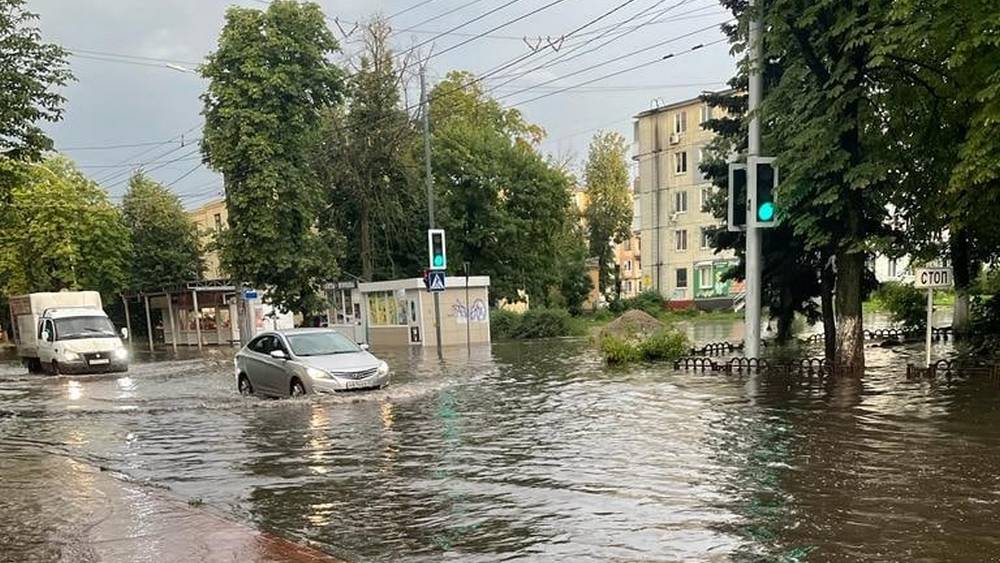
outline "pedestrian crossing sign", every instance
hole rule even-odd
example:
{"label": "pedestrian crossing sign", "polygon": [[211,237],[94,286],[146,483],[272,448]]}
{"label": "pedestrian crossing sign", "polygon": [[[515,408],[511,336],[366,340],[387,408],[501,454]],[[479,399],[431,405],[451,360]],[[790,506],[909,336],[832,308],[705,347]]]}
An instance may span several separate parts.
{"label": "pedestrian crossing sign", "polygon": [[428,285],[428,290],[431,292],[442,292],[446,289],[445,278],[445,270],[433,270],[429,272]]}

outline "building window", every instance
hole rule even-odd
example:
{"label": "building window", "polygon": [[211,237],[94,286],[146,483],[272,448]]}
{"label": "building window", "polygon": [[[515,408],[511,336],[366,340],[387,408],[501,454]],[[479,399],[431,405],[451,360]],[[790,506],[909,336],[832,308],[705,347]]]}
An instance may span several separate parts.
{"label": "building window", "polygon": [[897,259],[893,259],[889,261],[888,276],[891,278],[895,278],[897,275]]}
{"label": "building window", "polygon": [[704,187],[700,189],[700,208],[702,212],[707,212],[709,211],[708,207],[712,196],[712,187]]}
{"label": "building window", "polygon": [[676,270],[676,286],[678,289],[687,288],[687,274],[688,272],[686,268],[680,268]]}
{"label": "building window", "polygon": [[624,250],[628,251],[631,250],[631,239],[626,239],[624,242]]}
{"label": "building window", "polygon": [[641,251],[641,238],[636,238],[636,251]]}
{"label": "building window", "polygon": [[631,272],[632,270],[632,261],[630,260],[625,261],[625,266],[624,270],[627,272]]}
{"label": "building window", "polygon": [[643,292],[642,291],[642,282],[641,280],[637,280],[636,283],[636,291],[639,293]]}
{"label": "building window", "polygon": [[680,152],[674,153],[675,174],[679,175],[687,173],[687,151],[682,151]]}
{"label": "building window", "polygon": [[219,233],[222,229],[222,222],[221,215],[220,213],[216,213],[215,215],[214,213],[214,220],[215,230]]}
{"label": "building window", "polygon": [[702,104],[700,112],[700,127],[705,130],[705,123],[711,119],[712,117],[711,107],[707,104]]}
{"label": "building window", "polygon": [[709,229],[703,227],[701,230],[701,249],[707,249],[711,248],[711,235]]}
{"label": "building window", "polygon": [[680,134],[686,132],[686,112],[681,111],[674,114],[674,134]]}
{"label": "building window", "polygon": [[675,230],[675,249],[680,252],[687,250],[687,230]]}
{"label": "building window", "polygon": [[632,291],[632,281],[630,280],[626,280],[625,284],[626,288],[625,288],[627,293],[631,293]]}
{"label": "building window", "polygon": [[682,213],[687,212],[687,190],[681,190],[676,192],[675,191],[674,211],[678,213]]}
{"label": "building window", "polygon": [[367,295],[368,311],[371,326],[392,326],[407,325],[407,312],[408,308],[405,297],[405,292],[398,292],[387,291],[383,292],[372,292]]}
{"label": "building window", "polygon": [[706,266],[700,266],[698,269],[699,285],[700,289],[711,289],[714,287],[713,268],[710,264]]}

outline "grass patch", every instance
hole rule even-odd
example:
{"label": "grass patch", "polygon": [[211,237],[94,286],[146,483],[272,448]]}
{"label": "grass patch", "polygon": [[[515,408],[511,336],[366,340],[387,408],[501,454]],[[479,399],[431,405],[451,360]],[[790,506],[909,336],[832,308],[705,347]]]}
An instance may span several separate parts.
{"label": "grass patch", "polygon": [[668,328],[663,328],[648,336],[634,335],[624,336],[606,335],[601,339],[600,346],[601,352],[608,363],[617,365],[642,361],[673,361],[686,354],[690,347],[690,343],[684,333]]}

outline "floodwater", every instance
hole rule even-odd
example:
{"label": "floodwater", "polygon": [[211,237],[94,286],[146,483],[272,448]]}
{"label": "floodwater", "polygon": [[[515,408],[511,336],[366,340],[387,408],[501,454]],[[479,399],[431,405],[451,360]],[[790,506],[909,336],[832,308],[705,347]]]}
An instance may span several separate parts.
{"label": "floodwater", "polygon": [[340,558],[362,561],[868,561],[983,561],[1000,559],[1000,390],[987,381],[907,381],[904,365],[921,361],[919,346],[868,349],[869,371],[862,380],[804,381],[798,385],[758,378],[678,372],[659,364],[609,370],[583,340],[553,340],[447,352],[444,361],[407,351],[383,352],[395,372],[394,384],[384,391],[293,400],[241,399],[235,391],[229,358],[220,350],[201,358],[136,364],[127,376],[31,377],[11,363],[0,367],[0,561],[87,560],[72,548],[76,539],[103,519],[78,498],[91,494],[93,473],[72,467],[98,468],[245,525],[312,546]]}

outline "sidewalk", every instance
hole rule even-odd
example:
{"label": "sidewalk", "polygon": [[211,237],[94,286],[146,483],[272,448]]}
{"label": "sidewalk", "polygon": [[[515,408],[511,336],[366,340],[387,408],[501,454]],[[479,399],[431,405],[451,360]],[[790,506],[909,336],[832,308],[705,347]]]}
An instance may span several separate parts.
{"label": "sidewalk", "polygon": [[0,459],[0,474],[4,475],[0,505],[0,561],[169,562],[260,562],[344,563],[317,550],[235,523],[204,509],[192,507],[157,490],[114,478],[109,474],[62,456],[23,450],[13,455],[6,451]]}

